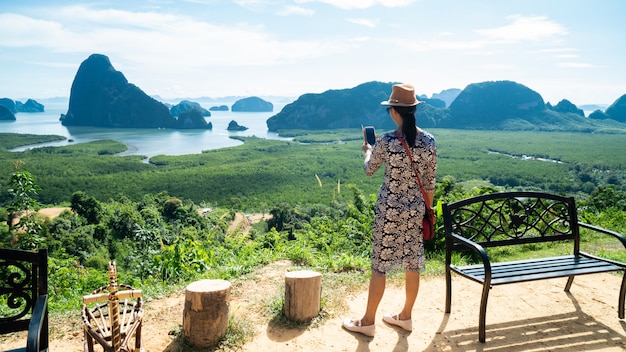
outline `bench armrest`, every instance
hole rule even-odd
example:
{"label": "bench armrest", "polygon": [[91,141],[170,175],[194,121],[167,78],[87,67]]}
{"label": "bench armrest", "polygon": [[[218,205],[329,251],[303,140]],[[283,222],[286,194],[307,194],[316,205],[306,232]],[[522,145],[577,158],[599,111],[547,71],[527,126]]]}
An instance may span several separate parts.
{"label": "bench armrest", "polygon": [[626,237],[617,232],[603,228],[598,226],[592,225],[585,223],[579,221],[578,223],[579,227],[581,227],[595,231],[601,233],[612,236],[618,239],[626,249]]}
{"label": "bench armrest", "polygon": [[[491,266],[489,257],[486,251],[481,245],[455,233],[450,233],[448,236],[452,238],[456,244],[457,243],[468,249],[476,251],[480,256],[482,260],[484,268],[485,277],[485,281],[490,282],[491,280]],[[451,256],[451,253],[447,254]]]}
{"label": "bench armrest", "polygon": [[[38,297],[34,307],[28,330],[27,341],[27,352],[39,352],[42,346],[47,349],[48,330],[47,323],[47,315],[48,295],[46,294]],[[42,345],[42,336],[44,340]]]}

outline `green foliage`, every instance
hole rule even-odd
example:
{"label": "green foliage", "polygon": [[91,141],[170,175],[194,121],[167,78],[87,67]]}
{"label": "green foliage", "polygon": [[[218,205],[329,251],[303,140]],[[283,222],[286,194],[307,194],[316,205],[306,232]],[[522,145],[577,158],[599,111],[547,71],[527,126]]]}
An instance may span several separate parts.
{"label": "green foliage", "polygon": [[[8,213],[7,220],[8,229],[7,234],[2,240],[1,245],[6,246],[29,250],[38,248],[43,241],[45,229],[42,222],[37,216],[35,212],[39,209],[39,204],[36,198],[41,189],[35,181],[35,177],[27,171],[16,171],[10,176],[8,193],[11,198],[7,208]],[[21,161],[14,164],[15,169],[19,169],[23,164]]]}
{"label": "green foliage", "polygon": [[626,192],[617,189],[613,186],[601,186],[594,190],[584,204],[587,205],[588,209],[595,212],[601,212],[612,208],[623,211],[626,211]]}
{"label": "green foliage", "polygon": [[[376,194],[382,180],[382,171],[372,177],[365,176],[362,169],[362,136],[359,129],[353,139],[331,144],[274,141],[244,137],[245,145],[192,155],[153,157],[149,164],[136,157],[121,157],[107,154],[124,146],[111,141],[16,153],[0,151],[0,163],[8,165],[25,159],[24,170],[38,176],[37,182],[43,189],[31,198],[50,204],[70,203],[72,210],[40,226],[51,256],[51,310],[75,309],[80,297],[107,283],[105,266],[111,259],[117,262],[120,281],[144,289],[146,293],[167,291],[199,278],[236,278],[275,260],[290,259],[299,265],[330,273],[367,272],[370,266],[371,232]],[[505,189],[537,189],[574,194],[581,199],[582,216],[597,224],[623,232],[624,165],[621,157],[626,151],[622,136],[562,133],[463,131],[431,130],[437,139],[439,160],[435,202],[440,212],[440,203]],[[227,231],[235,211],[271,213],[274,217],[257,225],[247,234]],[[428,271],[437,274],[443,270],[442,254],[444,243],[441,214],[439,213],[436,239],[427,243]],[[614,245],[592,237],[587,243],[597,243],[599,253],[613,257],[622,255]],[[311,140],[331,142],[336,135],[319,133]],[[8,228],[0,227],[0,238],[5,244],[10,238]],[[0,180],[10,180],[11,173],[0,167]],[[0,199],[6,205],[12,197],[4,192]],[[521,248],[528,252],[538,248]]]}
{"label": "green foliage", "polygon": [[[70,201],[74,193],[81,191],[100,201],[117,198],[121,194],[132,201],[139,201],[147,194],[166,192],[182,199],[188,199],[197,204],[217,204],[237,210],[256,211],[267,210],[278,204],[328,204],[334,200],[347,201],[336,185],[355,184],[367,194],[376,193],[382,179],[382,171],[369,178],[362,171],[362,132],[357,128],[350,134],[348,130],[336,133],[322,132],[304,136],[302,131],[292,134],[297,139],[311,139],[308,143],[268,140],[253,137],[239,138],[246,142],[240,146],[209,151],[194,155],[152,157],[147,164],[138,156],[98,155],[124,145],[111,141],[103,141],[46,149],[46,153],[32,151],[24,152],[0,152],[0,163],[7,166],[0,169],[0,180],[9,180],[10,166],[18,160],[25,160],[24,170],[42,177],[37,180],[43,190],[38,197],[39,203],[58,204]],[[621,189],[626,182],[626,166],[620,156],[626,155],[626,146],[623,142],[623,134],[610,134],[484,131],[432,129],[438,148],[438,179],[451,175],[459,183],[480,179],[499,187],[533,189],[564,193],[590,193],[600,185],[612,184]],[[8,193],[0,195],[0,204],[8,202]],[[325,143],[341,138],[343,143]],[[315,174],[319,177],[322,187],[318,184]]]}
{"label": "green foliage", "polygon": [[4,133],[0,133],[0,150],[5,150],[27,145],[63,140],[65,139],[65,137],[54,135],[44,135],[24,134]]}
{"label": "green foliage", "polygon": [[292,137],[294,142],[305,143],[336,143],[355,140],[362,141],[363,136],[360,129],[345,129],[323,130],[305,130],[291,129],[289,130],[280,130],[278,134],[282,137]]}
{"label": "green foliage", "polygon": [[73,193],[71,201],[71,209],[77,214],[85,218],[86,222],[90,224],[98,224],[101,214],[102,210],[100,205],[94,197],[87,196],[83,191]]}

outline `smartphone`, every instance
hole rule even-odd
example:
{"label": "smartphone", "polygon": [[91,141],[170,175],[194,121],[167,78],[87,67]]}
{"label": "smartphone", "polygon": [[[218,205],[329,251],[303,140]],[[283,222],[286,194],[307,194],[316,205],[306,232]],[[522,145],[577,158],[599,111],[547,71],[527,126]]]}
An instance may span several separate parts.
{"label": "smartphone", "polygon": [[373,126],[367,126],[363,128],[364,134],[364,138],[367,143],[372,146],[374,146],[376,142],[375,130]]}

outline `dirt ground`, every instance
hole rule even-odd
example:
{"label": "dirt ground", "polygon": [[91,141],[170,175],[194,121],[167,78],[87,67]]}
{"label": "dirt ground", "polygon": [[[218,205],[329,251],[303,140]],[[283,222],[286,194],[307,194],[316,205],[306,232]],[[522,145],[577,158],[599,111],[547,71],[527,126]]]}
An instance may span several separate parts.
{"label": "dirt ground", "polygon": [[39,210],[38,213],[45,215],[49,217],[53,218],[59,215],[62,211],[66,210],[70,210],[70,208],[68,207],[55,207],[53,208],[44,208]]}
{"label": "dirt ground", "polygon": [[[556,279],[493,287],[491,291],[487,312],[487,341],[483,344],[478,341],[478,314],[481,286],[464,278],[453,277],[452,312],[445,315],[445,281],[443,277],[422,277],[419,294],[413,313],[414,331],[409,333],[380,321],[383,313],[400,311],[404,298],[403,285],[389,284],[378,311],[375,338],[344,331],[341,326],[342,318],[362,316],[367,299],[366,287],[356,293],[326,298],[330,300],[341,300],[345,309],[327,312],[328,316],[321,324],[302,328],[288,328],[276,325],[265,312],[268,297],[280,295],[284,282],[284,274],[294,268],[289,261],[279,261],[262,268],[245,280],[234,282],[231,290],[230,313],[235,321],[247,322],[254,330],[254,335],[240,350],[249,351],[468,351],[626,351],[626,321],[618,319],[617,308],[621,277],[613,274],[596,274],[576,277],[570,294],[563,291],[567,279]],[[191,351],[182,348],[183,342],[173,332],[181,331],[184,302],[184,291],[170,296],[146,302],[143,323],[143,347],[146,352],[166,352]],[[82,321],[78,312],[76,317],[60,321],[51,321],[50,351],[83,351]],[[19,334],[0,340],[0,350],[19,346]],[[322,278],[322,291],[326,284]]]}

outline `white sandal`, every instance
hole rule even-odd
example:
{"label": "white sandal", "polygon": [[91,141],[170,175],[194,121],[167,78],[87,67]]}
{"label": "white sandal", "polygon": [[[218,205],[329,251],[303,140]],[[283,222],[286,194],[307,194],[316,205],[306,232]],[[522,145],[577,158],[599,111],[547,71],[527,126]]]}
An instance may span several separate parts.
{"label": "white sandal", "polygon": [[412,319],[402,320],[399,319],[399,313],[397,314],[385,314],[383,317],[383,321],[389,324],[401,327],[403,329],[410,332],[412,331]]}
{"label": "white sandal", "polygon": [[355,321],[348,318],[343,321],[342,327],[345,329],[352,332],[356,332],[372,337],[375,333],[375,324],[364,326],[361,323],[361,318]]}

